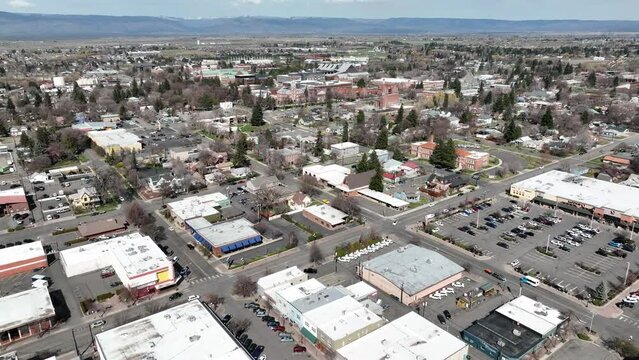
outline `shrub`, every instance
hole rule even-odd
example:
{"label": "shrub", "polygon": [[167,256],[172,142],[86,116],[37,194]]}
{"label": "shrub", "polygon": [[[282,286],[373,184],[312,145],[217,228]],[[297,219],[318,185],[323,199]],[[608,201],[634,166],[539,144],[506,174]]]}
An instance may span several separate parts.
{"label": "shrub", "polygon": [[589,341],[591,340],[590,336],[586,333],[582,332],[579,332],[577,335],[578,338],[585,341]]}
{"label": "shrub", "polygon": [[111,292],[106,293],[102,294],[96,296],[96,300],[99,302],[103,302],[109,299],[114,296],[115,296],[115,294]]}
{"label": "shrub", "polygon": [[64,245],[68,247],[76,244],[81,243],[88,241],[88,238],[82,237],[81,237],[71,240],[65,242]]}
{"label": "shrub", "polygon": [[52,232],[52,235],[58,235],[75,231],[79,230],[78,229],[77,227],[72,227],[74,228],[65,228],[59,231],[56,231]]}

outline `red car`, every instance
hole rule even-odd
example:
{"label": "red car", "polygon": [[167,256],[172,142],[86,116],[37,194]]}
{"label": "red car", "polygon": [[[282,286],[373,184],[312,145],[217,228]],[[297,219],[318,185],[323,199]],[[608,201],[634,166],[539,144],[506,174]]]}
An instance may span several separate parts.
{"label": "red car", "polygon": [[305,353],[307,351],[306,347],[298,345],[297,345],[293,348],[293,352],[296,353]]}
{"label": "red car", "polygon": [[273,327],[272,331],[273,330],[275,332],[282,332],[286,330],[284,326],[280,325]]}

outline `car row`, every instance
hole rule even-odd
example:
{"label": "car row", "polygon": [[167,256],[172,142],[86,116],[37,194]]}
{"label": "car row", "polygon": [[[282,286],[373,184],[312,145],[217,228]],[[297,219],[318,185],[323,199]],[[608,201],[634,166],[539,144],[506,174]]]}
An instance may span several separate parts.
{"label": "car row", "polygon": [[463,288],[465,285],[461,282],[458,281],[451,283],[452,287],[446,287],[438,290],[433,293],[431,293],[428,297],[434,300],[438,300],[442,299],[442,298],[455,293],[455,289],[453,288]]}
{"label": "car row", "polygon": [[350,262],[351,260],[355,260],[361,256],[369,254],[377,251],[383,248],[392,244],[393,240],[389,239],[385,239],[379,242],[368,246],[368,247],[343,256],[336,259],[341,262]]}

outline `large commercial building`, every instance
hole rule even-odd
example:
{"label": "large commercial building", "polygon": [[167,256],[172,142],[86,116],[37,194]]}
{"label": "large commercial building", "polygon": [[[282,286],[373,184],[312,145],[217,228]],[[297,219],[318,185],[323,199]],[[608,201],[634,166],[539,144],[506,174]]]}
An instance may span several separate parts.
{"label": "large commercial building", "polygon": [[86,134],[96,146],[103,150],[105,154],[109,154],[113,153],[116,154],[124,150],[135,152],[138,152],[142,150],[142,145],[138,136],[123,129],[115,129],[117,130],[101,131],[90,131]]}
{"label": "large commercial building", "polygon": [[394,360],[417,359],[440,360],[467,360],[468,345],[454,336],[414,312],[410,312],[405,315],[354,341],[338,350],[339,357],[344,360],[377,359]]}
{"label": "large commercial building", "polygon": [[32,271],[36,269],[47,267],[48,265],[47,257],[44,251],[41,241],[36,241],[32,243],[27,243],[11,247],[0,249],[0,278],[7,277],[19,273]]}
{"label": "large commercial building", "polygon": [[437,252],[413,245],[406,245],[396,250],[377,257],[363,263],[361,273],[362,279],[383,291],[398,298],[402,302],[408,305],[419,303],[421,299],[438,290],[462,278],[463,268]]}
{"label": "large commercial building", "polygon": [[530,354],[541,348],[549,337],[553,336],[568,323],[568,317],[557,310],[546,306],[525,296],[521,296],[498,308],[486,317],[477,321],[462,332],[462,338],[471,345],[495,360],[523,360]]}
{"label": "large commercial building", "polygon": [[344,143],[339,143],[331,145],[331,152],[338,158],[343,158],[348,157],[355,156],[359,154],[359,145],[355,143],[349,142],[342,142]]}
{"label": "large commercial building", "polygon": [[167,360],[221,359],[228,360],[248,360],[253,358],[236,341],[234,337],[207,307],[198,301],[191,301],[144,318],[95,335],[95,347],[100,360],[119,360],[142,359]]}
{"label": "large commercial building", "polygon": [[206,219],[200,217],[186,221],[186,227],[191,230],[195,239],[215,255],[220,256],[258,244],[262,242],[262,238],[259,232],[254,229],[252,223],[243,218],[226,222],[214,224],[209,223]]}
{"label": "large commercial building", "polygon": [[0,211],[4,212],[4,214],[11,214],[29,211],[28,202],[23,187],[16,188],[0,191]]}
{"label": "large commercial building", "polygon": [[230,202],[228,197],[218,192],[218,193],[207,194],[205,195],[188,197],[178,201],[173,202],[166,204],[176,224],[182,228],[186,227],[186,221],[200,217],[209,218],[219,215],[218,209],[230,206]]}
{"label": "large commercial building", "polygon": [[631,224],[639,219],[639,188],[636,188],[559,171],[553,170],[534,177],[512,184],[510,188],[510,195],[523,199],[559,208],[568,212],[589,216],[618,224],[627,225]]}
{"label": "large commercial building", "polygon": [[141,298],[153,293],[162,288],[174,285],[177,280],[175,276],[173,264],[151,238],[137,233],[122,236],[66,250],[60,252],[60,260],[66,275],[70,277],[106,268],[112,267],[119,279],[135,298]]}
{"label": "large commercial building", "polygon": [[267,291],[276,287],[283,285],[293,286],[308,280],[308,275],[295,266],[294,266],[260,278],[257,282],[257,292],[259,296],[272,302],[275,300],[267,298]]}
{"label": "large commercial building", "polygon": [[47,287],[39,287],[0,298],[0,345],[5,346],[13,342],[32,336],[39,334],[50,329],[53,325],[55,314],[55,310],[48,291]]}
{"label": "large commercial building", "polygon": [[332,187],[336,187],[344,183],[344,181],[347,175],[351,174],[351,169],[335,164],[329,165],[314,165],[308,166],[303,168],[303,175],[307,175],[312,177],[322,184],[328,185]]}

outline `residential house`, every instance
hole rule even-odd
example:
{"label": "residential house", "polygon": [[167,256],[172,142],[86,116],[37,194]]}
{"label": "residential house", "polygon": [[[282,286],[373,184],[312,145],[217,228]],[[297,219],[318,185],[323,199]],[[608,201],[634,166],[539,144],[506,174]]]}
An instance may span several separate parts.
{"label": "residential house", "polygon": [[288,206],[293,210],[301,210],[309,206],[312,202],[312,201],[311,197],[299,191],[298,190],[288,201]]}
{"label": "residential house", "polygon": [[303,210],[303,216],[317,224],[330,230],[336,229],[340,226],[345,224],[348,217],[347,214],[326,204],[322,204],[308,207]]}
{"label": "residential house", "polygon": [[25,126],[23,126],[17,127],[15,126],[10,128],[10,136],[13,137],[18,137],[22,135],[22,133],[26,133],[28,130],[29,129]]}
{"label": "residential house", "polygon": [[632,156],[624,154],[625,153],[615,153],[617,154],[607,155],[605,156],[602,161],[603,163],[613,165],[619,168],[627,168],[630,164],[632,157]]}
{"label": "residential house", "polygon": [[335,188],[344,192],[346,196],[354,196],[358,195],[358,191],[363,189],[367,189],[373,176],[375,175],[375,170],[371,170],[366,172],[360,173],[352,173],[345,176],[343,182],[335,187]]}
{"label": "residential house", "polygon": [[[149,190],[155,193],[160,192],[165,183],[167,183],[171,189],[175,189],[179,188],[180,184],[180,180],[165,174],[166,175],[161,175],[150,177],[147,182],[147,186]],[[170,177],[172,178],[169,181],[168,178]]]}
{"label": "residential house", "polygon": [[247,182],[246,188],[250,193],[255,194],[260,190],[264,190],[278,186],[280,183],[276,176],[265,176],[260,177],[254,178]]}
{"label": "residential house", "polygon": [[68,197],[71,202],[73,207],[77,208],[84,209],[94,206],[100,203],[101,199],[97,191],[94,187],[83,187],[75,193],[68,196]]}
{"label": "residential house", "polygon": [[283,166],[290,167],[295,166],[295,164],[298,164],[303,155],[300,150],[296,149],[284,148],[283,149],[271,150],[271,158],[278,157],[281,159]]}

